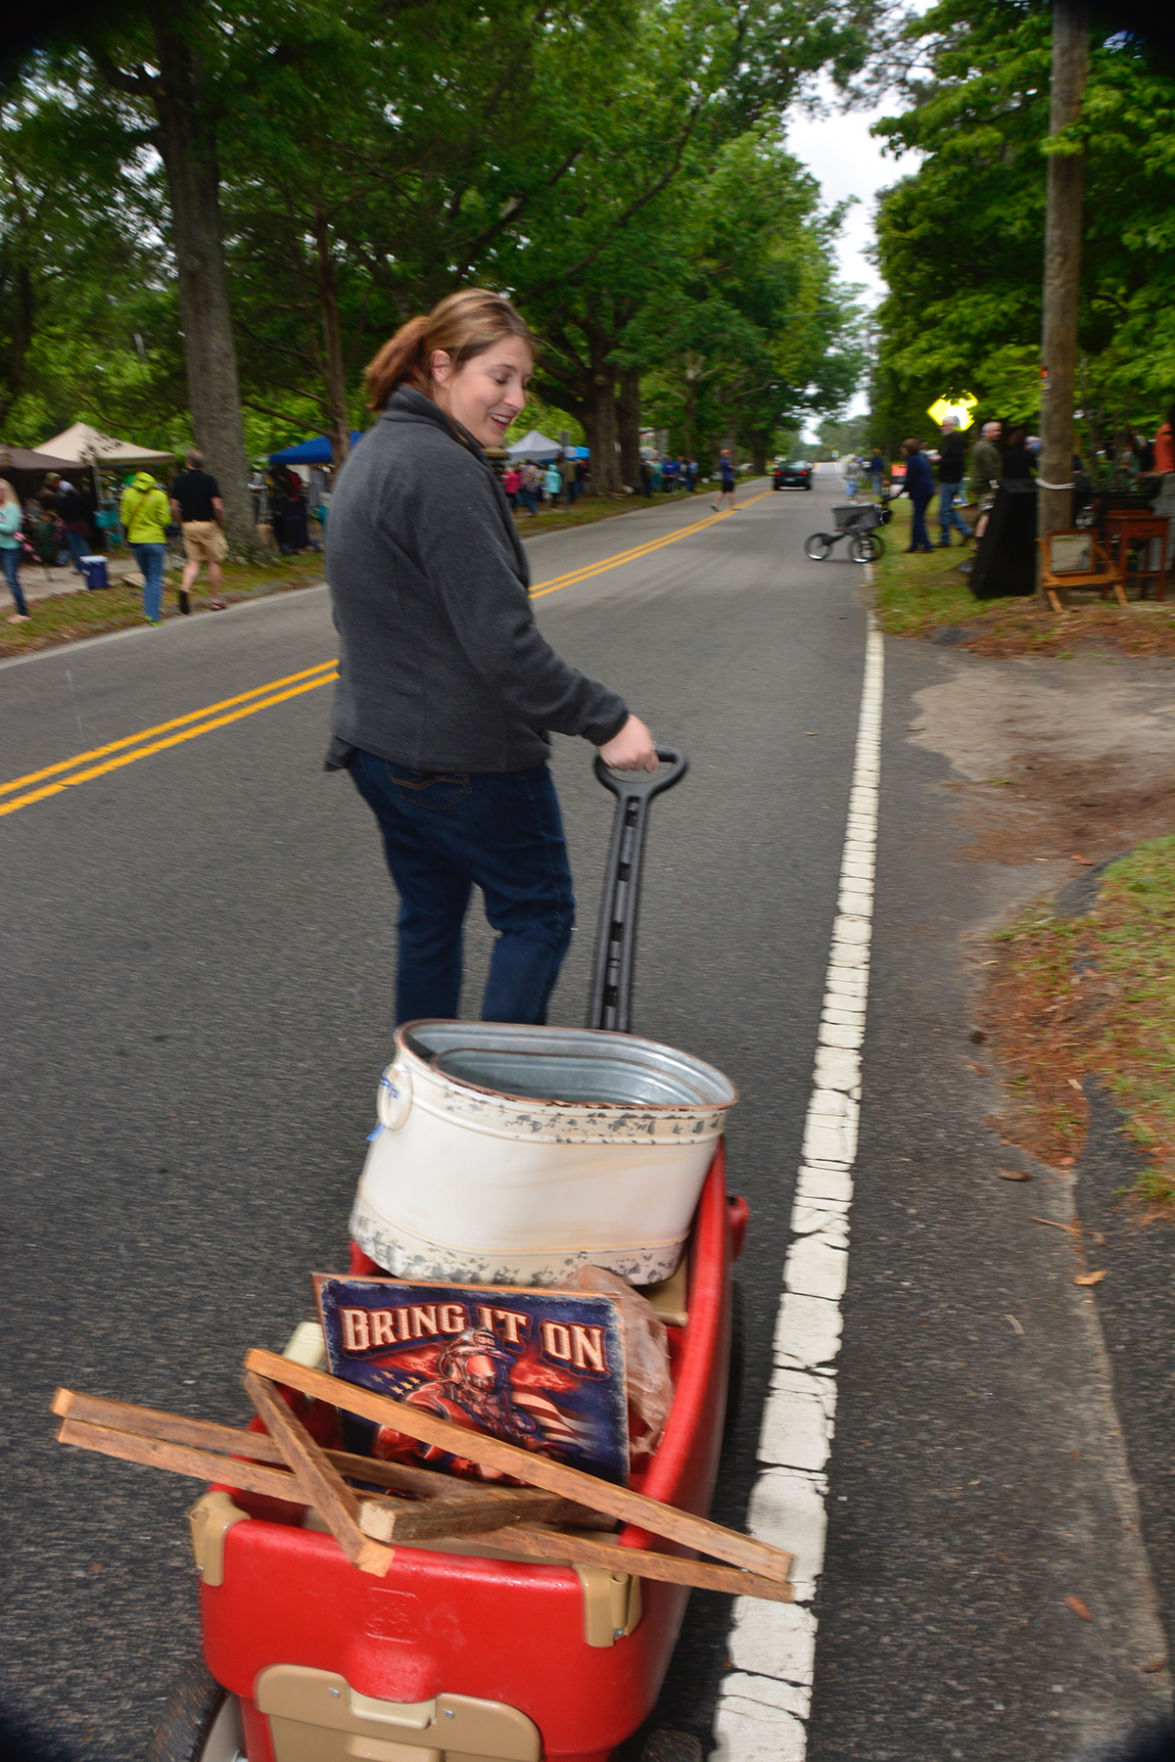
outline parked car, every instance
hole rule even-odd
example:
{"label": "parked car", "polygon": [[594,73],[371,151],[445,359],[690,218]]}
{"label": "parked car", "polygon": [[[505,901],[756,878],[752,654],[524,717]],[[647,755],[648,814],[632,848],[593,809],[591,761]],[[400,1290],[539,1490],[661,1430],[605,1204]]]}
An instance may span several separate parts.
{"label": "parked car", "polygon": [[795,461],[788,463],[776,461],[773,470],[773,489],[777,491],[785,487],[800,487],[810,491],[812,485],[813,467],[809,462]]}

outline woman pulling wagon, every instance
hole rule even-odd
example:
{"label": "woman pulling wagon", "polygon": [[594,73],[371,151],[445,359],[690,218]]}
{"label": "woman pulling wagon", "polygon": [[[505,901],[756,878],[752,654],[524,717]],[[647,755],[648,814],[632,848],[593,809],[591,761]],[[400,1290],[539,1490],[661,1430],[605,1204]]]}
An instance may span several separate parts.
{"label": "woman pulling wagon", "polygon": [[462,926],[473,886],[482,889],[488,920],[498,933],[481,1012],[484,1020],[541,1024],[574,928],[574,897],[560,811],[548,765],[550,730],[587,738],[613,768],[653,771],[658,765],[651,733],[616,693],[565,662],[539,633],[528,596],[528,567],[506,499],[482,448],[499,444],[524,403],[536,345],[523,319],[506,299],[484,289],[460,291],[400,328],[366,369],[369,403],[380,417],[346,461],[332,499],[326,559],[341,653],[327,768],[346,768],[379,824],[391,873],[400,897],[396,1022],[458,1015],[462,968]]}

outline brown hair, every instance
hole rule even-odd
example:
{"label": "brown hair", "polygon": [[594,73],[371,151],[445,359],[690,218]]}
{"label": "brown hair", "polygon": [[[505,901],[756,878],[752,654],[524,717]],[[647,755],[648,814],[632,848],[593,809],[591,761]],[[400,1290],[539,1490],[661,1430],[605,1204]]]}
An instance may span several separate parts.
{"label": "brown hair", "polygon": [[536,341],[522,317],[504,296],[485,289],[464,289],[443,299],[428,315],[417,315],[402,326],[381,348],[364,371],[369,408],[380,411],[395,388],[406,383],[427,396],[432,396],[431,358],[435,349],[448,353],[455,370],[505,337],[519,337],[534,352]]}

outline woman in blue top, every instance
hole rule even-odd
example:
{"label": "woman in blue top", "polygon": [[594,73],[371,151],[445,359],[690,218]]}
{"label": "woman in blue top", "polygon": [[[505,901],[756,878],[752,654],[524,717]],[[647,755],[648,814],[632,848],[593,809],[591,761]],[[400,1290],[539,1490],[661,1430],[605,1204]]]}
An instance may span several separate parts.
{"label": "woman in blue top", "polygon": [[5,578],[16,607],[15,613],[9,616],[9,622],[16,623],[28,621],[29,615],[19,581],[21,550],[19,536],[22,525],[22,510],[16,491],[8,481],[0,479],[0,556]]}

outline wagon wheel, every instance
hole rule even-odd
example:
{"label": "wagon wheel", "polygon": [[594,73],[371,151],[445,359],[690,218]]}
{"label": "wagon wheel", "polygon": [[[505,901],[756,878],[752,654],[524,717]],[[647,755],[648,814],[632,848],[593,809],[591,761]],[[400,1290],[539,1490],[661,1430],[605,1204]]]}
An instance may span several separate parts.
{"label": "wagon wheel", "polygon": [[227,1692],[209,1673],[201,1657],[190,1659],[177,1681],[166,1711],[151,1740],[148,1762],[245,1762],[243,1734],[237,1697]]}
{"label": "wagon wheel", "polygon": [[811,535],[805,542],[804,548],[806,556],[812,560],[823,561],[829,556],[835,542],[834,536],[823,532],[819,532]]}
{"label": "wagon wheel", "polygon": [[849,552],[851,560],[860,563],[876,561],[882,554],[882,541],[872,532],[854,534],[849,543]]}

